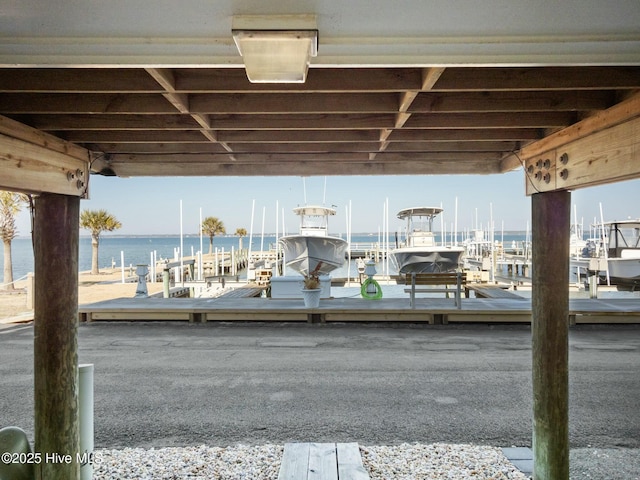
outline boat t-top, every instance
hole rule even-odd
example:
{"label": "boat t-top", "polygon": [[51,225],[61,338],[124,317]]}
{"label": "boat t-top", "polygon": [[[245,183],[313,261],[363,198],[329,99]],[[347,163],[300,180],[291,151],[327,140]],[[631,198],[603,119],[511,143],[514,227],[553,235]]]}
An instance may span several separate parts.
{"label": "boat t-top", "polygon": [[336,209],[322,206],[304,206],[293,209],[294,213],[300,217],[300,225],[299,234],[295,235],[283,236],[279,240],[283,247],[285,265],[306,276],[311,272],[315,272],[319,274],[326,274],[342,266],[346,260],[347,241],[338,237],[330,236],[328,232],[328,217],[336,214]]}
{"label": "boat t-top", "polygon": [[397,218],[407,221],[404,233],[404,238],[396,241],[396,248],[390,251],[391,259],[400,274],[412,273],[453,272],[459,267],[464,250],[463,246],[454,246],[438,245],[432,230],[434,218],[444,210],[438,207],[413,207],[404,209],[398,212]]}

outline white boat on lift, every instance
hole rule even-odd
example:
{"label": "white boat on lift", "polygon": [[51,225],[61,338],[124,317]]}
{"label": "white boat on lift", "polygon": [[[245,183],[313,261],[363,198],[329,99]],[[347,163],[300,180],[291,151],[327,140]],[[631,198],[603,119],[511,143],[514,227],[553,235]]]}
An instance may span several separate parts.
{"label": "white boat on lift", "polygon": [[608,227],[608,247],[603,256],[606,261],[607,271],[600,271],[600,275],[603,279],[608,276],[611,283],[617,285],[624,285],[633,287],[634,289],[640,286],[640,219],[626,220],[605,222],[604,226]]}
{"label": "white boat on lift", "polygon": [[400,274],[411,273],[454,272],[461,264],[463,254],[465,250],[463,246],[454,246],[438,245],[432,230],[434,218],[444,210],[442,208],[434,207],[414,207],[401,210],[397,215],[399,219],[406,220],[406,226],[404,238],[401,242],[397,242],[397,247],[389,252],[391,259]]}
{"label": "white boat on lift", "polygon": [[347,241],[338,237],[330,236],[328,230],[328,217],[336,214],[336,209],[322,206],[304,206],[293,209],[294,213],[300,216],[300,225],[299,234],[283,236],[279,240],[283,247],[285,265],[306,276],[311,272],[315,272],[320,275],[327,274],[343,265],[346,261]]}

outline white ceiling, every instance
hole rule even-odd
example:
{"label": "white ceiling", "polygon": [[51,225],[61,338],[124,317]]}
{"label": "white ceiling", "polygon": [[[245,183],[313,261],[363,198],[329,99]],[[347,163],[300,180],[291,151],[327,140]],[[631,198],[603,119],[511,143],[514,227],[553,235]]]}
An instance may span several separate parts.
{"label": "white ceiling", "polygon": [[636,0],[616,0],[608,3],[598,0],[484,0],[397,0],[393,2],[376,0],[286,0],[275,2],[260,0],[57,0],[54,5],[37,0],[0,0],[0,65],[43,66],[129,65],[134,66],[239,66],[242,62],[230,36],[233,15],[316,14],[320,38],[319,56],[312,60],[312,66],[360,66],[495,65],[640,65],[640,2]]}

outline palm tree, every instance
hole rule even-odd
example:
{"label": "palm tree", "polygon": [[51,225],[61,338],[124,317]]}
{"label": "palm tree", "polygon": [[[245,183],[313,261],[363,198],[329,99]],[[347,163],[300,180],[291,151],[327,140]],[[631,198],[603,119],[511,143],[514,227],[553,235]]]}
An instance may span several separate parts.
{"label": "palm tree", "polygon": [[18,232],[15,223],[15,217],[20,210],[22,205],[28,201],[28,197],[24,194],[5,191],[0,191],[0,233],[4,246],[4,275],[3,282],[5,290],[12,290],[15,288],[13,282],[12,258],[11,247],[12,240],[17,236]]}
{"label": "palm tree", "polygon": [[239,251],[241,251],[243,247],[243,241],[242,237],[246,236],[247,234],[247,232],[245,228],[237,228],[235,234],[235,235],[239,237]]}
{"label": "palm tree", "polygon": [[121,223],[112,215],[105,210],[101,209],[102,210],[82,210],[80,217],[80,227],[91,231],[92,243],[92,263],[91,274],[99,274],[98,257],[99,237],[103,231],[112,231],[121,228]]}
{"label": "palm tree", "polygon": [[214,236],[218,234],[222,234],[226,233],[224,225],[222,221],[215,217],[208,217],[203,220],[201,225],[202,233],[208,236],[210,240],[210,245],[209,254],[211,255],[213,252],[213,240]]}

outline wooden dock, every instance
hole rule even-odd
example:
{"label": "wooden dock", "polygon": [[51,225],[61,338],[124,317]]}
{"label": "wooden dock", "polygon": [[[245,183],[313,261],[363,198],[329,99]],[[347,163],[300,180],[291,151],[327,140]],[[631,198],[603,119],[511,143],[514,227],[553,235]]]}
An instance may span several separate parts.
{"label": "wooden dock", "polygon": [[[79,306],[80,321],[117,320],[130,321],[167,320],[199,322],[218,321],[337,322],[417,322],[431,324],[444,324],[458,322],[497,323],[531,323],[531,301],[527,299],[499,298],[475,298],[463,299],[460,308],[456,308],[453,299],[437,298],[417,298],[415,310],[409,307],[409,298],[395,298],[376,300],[367,300],[359,298],[334,298],[321,300],[319,308],[313,309],[305,308],[302,299],[285,300],[266,298],[222,298],[120,298]],[[596,323],[640,323],[640,303],[635,299],[571,299],[569,307],[569,322],[573,324]]]}
{"label": "wooden dock", "polygon": [[510,291],[505,287],[495,285],[479,284],[466,284],[465,289],[469,297],[468,292],[472,290],[477,298],[509,298],[519,300],[527,300],[527,299]]}
{"label": "wooden dock", "polygon": [[225,292],[216,298],[247,298],[260,297],[262,293],[266,288],[264,285],[260,286],[253,284],[248,284]]}

